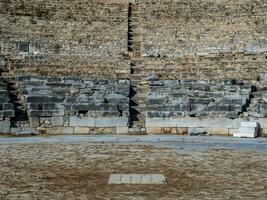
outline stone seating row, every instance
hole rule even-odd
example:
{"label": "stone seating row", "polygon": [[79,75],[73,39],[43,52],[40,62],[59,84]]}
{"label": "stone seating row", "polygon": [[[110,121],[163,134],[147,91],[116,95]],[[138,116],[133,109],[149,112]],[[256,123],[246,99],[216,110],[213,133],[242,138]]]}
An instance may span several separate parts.
{"label": "stone seating row", "polygon": [[11,104],[11,99],[10,99],[7,85],[1,77],[0,79],[0,119],[3,118],[7,118],[14,117],[14,106],[12,102]]}
{"label": "stone seating row", "polygon": [[17,77],[17,81],[19,81],[19,87],[21,92],[23,101],[28,112],[28,117],[33,117],[38,116],[42,117],[71,115],[96,116],[94,117],[107,116],[120,116],[129,117],[129,99],[130,85],[129,81],[125,81],[119,80],[120,81],[96,80],[84,79],[39,77],[35,78],[23,76],[25,77]]}
{"label": "stone seating row", "polygon": [[238,118],[239,114],[245,111],[248,105],[253,87],[233,80],[226,80],[221,82],[209,81],[179,80],[169,80],[165,81],[149,81],[150,88],[147,97],[147,117],[159,117],[166,116],[164,117],[183,116],[200,116],[213,117],[217,116],[231,118]]}
{"label": "stone seating row", "polygon": [[14,106],[9,96],[8,87],[7,83],[6,83],[2,77],[0,77],[0,133],[2,133],[6,134],[10,132],[10,118],[14,117],[15,115]]}

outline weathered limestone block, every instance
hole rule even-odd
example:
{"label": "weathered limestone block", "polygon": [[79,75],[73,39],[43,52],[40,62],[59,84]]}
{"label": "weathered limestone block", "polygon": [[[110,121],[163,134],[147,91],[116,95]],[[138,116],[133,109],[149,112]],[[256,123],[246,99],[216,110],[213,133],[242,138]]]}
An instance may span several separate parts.
{"label": "weathered limestone block", "polygon": [[64,120],[62,116],[58,117],[51,117],[51,122],[53,127],[62,127],[64,124]]}
{"label": "weathered limestone block", "polygon": [[116,134],[128,134],[128,126],[124,127],[116,127]]}
{"label": "weathered limestone block", "polygon": [[74,127],[74,134],[89,134],[90,130],[89,131],[89,127]]}
{"label": "weathered limestone block", "polygon": [[129,123],[129,118],[127,117],[113,117],[111,118],[103,117],[101,118],[95,118],[95,122],[94,126],[97,127],[128,127]]}
{"label": "weathered limestone block", "polygon": [[53,103],[51,102],[58,103],[63,102],[64,98],[65,97],[55,96],[44,96],[28,95],[30,96],[25,96],[25,101],[28,103],[35,103],[46,102]]}
{"label": "weathered limestone block", "polygon": [[39,117],[35,117],[37,116],[33,117],[29,117],[30,127],[35,128],[40,126],[40,124]]}
{"label": "weathered limestone block", "polygon": [[[25,102],[24,104],[27,110],[27,113],[30,119],[30,125],[34,127],[41,126],[45,128],[56,128],[49,130],[59,132],[60,127],[75,127],[74,133],[84,134],[84,133],[88,134],[89,132],[87,128],[92,128],[97,127],[101,128],[110,127],[128,127],[129,109],[129,100],[130,82],[121,80],[88,79],[82,78],[68,78],[60,77],[56,78],[43,76],[41,77],[26,77],[16,78],[22,82],[20,82],[23,92],[27,87],[31,87],[31,93],[28,92],[22,95]],[[46,95],[40,95],[40,87],[45,89]],[[122,128],[117,130],[119,133],[126,130]],[[36,81],[40,84],[35,84]]]}
{"label": "weathered limestone block", "polygon": [[5,134],[11,133],[10,132],[10,122],[9,118],[4,119],[6,120],[0,120],[0,133]]}
{"label": "weathered limestone block", "polygon": [[95,119],[91,117],[82,117],[84,118],[80,117],[72,116],[70,117],[69,126],[74,127],[94,127],[95,125]]}
{"label": "weathered limestone block", "polygon": [[55,135],[72,135],[76,132],[74,132],[74,128],[72,127],[50,127],[52,128],[43,129],[41,132],[41,130],[39,131],[41,135],[42,134]]}
{"label": "weathered limestone block", "polygon": [[157,117],[152,118],[148,117],[146,117],[146,127],[149,128],[171,127],[198,128],[224,128],[228,129],[233,128],[238,128],[241,122],[245,120],[242,119],[238,119],[218,118],[204,118],[202,119],[194,117],[171,118]]}
{"label": "weathered limestone block", "polygon": [[189,136],[202,135],[228,135],[229,133],[229,129],[227,128],[221,128],[215,127],[217,128],[189,128],[188,130],[188,134]]}
{"label": "weathered limestone block", "polygon": [[28,112],[27,110],[27,115],[30,117],[47,117],[58,116],[62,116],[64,115],[64,111],[62,110],[29,110]]}
{"label": "weathered limestone block", "polygon": [[0,116],[1,118],[6,117],[14,117],[14,110],[0,110]]}
{"label": "weathered limestone block", "polygon": [[253,138],[258,136],[259,129],[259,125],[258,122],[241,122],[238,132],[236,132],[232,135],[235,137],[246,137]]}

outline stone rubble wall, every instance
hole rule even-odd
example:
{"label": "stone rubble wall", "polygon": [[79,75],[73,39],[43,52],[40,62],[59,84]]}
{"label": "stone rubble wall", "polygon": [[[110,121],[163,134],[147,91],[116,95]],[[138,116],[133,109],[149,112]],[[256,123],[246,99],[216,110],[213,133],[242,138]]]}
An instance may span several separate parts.
{"label": "stone rubble wall", "polygon": [[[137,38],[141,43],[141,57],[131,58],[127,48],[128,42],[128,11],[129,1],[125,0],[30,0],[0,0],[0,70],[5,69],[4,75],[10,79],[15,75],[22,75],[17,77],[23,102],[27,112],[32,130],[48,134],[127,133],[129,124],[129,104],[130,82],[125,80],[131,79],[132,83],[137,82],[143,83],[147,75],[156,75],[161,80],[149,82],[150,89],[147,98],[146,108],[146,125],[148,133],[168,133],[183,134],[189,132],[210,132],[220,134],[233,134],[240,121],[259,120],[263,131],[267,132],[267,125],[266,91],[264,78],[259,81],[259,77],[267,72],[267,0],[167,0],[148,0],[140,1],[140,19],[132,19],[133,28],[141,28],[141,33]],[[0,102],[0,128],[6,132],[10,130],[10,118],[15,120],[13,108],[7,92],[7,85],[1,79],[0,84],[1,91]],[[228,79],[234,79],[239,81],[222,81]],[[252,86],[256,86],[258,91],[254,91]],[[135,76],[130,75],[134,70]]]}
{"label": "stone rubble wall", "polygon": [[10,126],[11,126],[10,122],[10,118],[15,116],[14,106],[10,101],[10,99],[8,91],[7,83],[5,83],[3,78],[0,77],[0,133],[2,133],[6,134],[10,132]]}
{"label": "stone rubble wall", "polygon": [[189,132],[196,129],[201,130],[213,134],[231,134],[232,129],[237,129],[241,121],[247,121],[243,113],[247,111],[252,91],[252,86],[239,81],[231,80],[225,80],[221,82],[218,82],[206,80],[199,81],[193,80],[159,80],[149,82],[150,87],[147,99],[146,125],[148,133],[152,133],[159,132],[164,133],[169,131],[169,133],[180,131],[185,132],[182,128],[188,129]]}
{"label": "stone rubble wall", "polygon": [[223,0],[196,0],[192,1],[174,0],[170,1],[152,0],[141,1],[142,19],[142,46],[143,64],[144,73],[156,73],[164,79],[184,79],[188,78],[203,79],[210,79],[214,77],[223,79],[234,77],[238,79],[254,80],[255,81],[260,74],[267,71],[266,65],[267,45],[267,41],[266,37],[267,33],[266,23],[267,15],[267,2],[264,0],[239,0],[235,1]]}
{"label": "stone rubble wall", "polygon": [[267,136],[267,76],[266,74],[262,74],[260,79],[257,91],[253,92],[253,97],[251,100],[251,102],[248,108],[247,114],[248,116],[251,120],[252,121],[258,122],[260,125],[261,131],[261,135],[263,136]]}
{"label": "stone rubble wall", "polygon": [[[8,58],[11,66],[14,72],[19,74],[24,73],[28,73],[49,75],[66,70],[65,73],[71,75],[76,74],[91,75],[95,73],[101,75],[119,78],[124,74],[129,73],[129,65],[127,59],[124,58],[124,54],[127,53],[128,4],[126,0],[115,1],[93,0],[78,0],[70,1],[62,0],[58,1],[46,0],[39,1],[17,0],[10,0],[6,1],[0,1],[0,37],[1,54]],[[28,47],[22,46],[28,52],[20,52],[19,47],[20,43],[24,43]]]}
{"label": "stone rubble wall", "polygon": [[87,134],[97,128],[104,130],[105,128],[112,133],[119,133],[123,128],[128,127],[129,121],[129,104],[130,82],[126,80],[100,80],[84,78],[65,78],[41,77],[19,76],[15,79],[18,81],[20,90],[30,123],[30,127],[44,133],[53,134],[65,133]]}

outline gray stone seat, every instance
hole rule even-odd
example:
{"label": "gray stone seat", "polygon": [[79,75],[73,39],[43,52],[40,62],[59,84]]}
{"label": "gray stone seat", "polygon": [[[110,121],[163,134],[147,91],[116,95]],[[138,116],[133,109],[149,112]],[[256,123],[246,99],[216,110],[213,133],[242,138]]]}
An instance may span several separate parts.
{"label": "gray stone seat", "polygon": [[239,81],[229,80],[218,82],[206,80],[159,80],[149,82],[149,92],[147,96],[147,115],[150,117],[159,117],[166,116],[164,117],[181,116],[193,116],[220,117],[235,118],[239,116],[239,114],[245,111],[249,101],[252,88],[250,85],[246,85]]}
{"label": "gray stone seat", "polygon": [[22,93],[22,100],[27,112],[29,118],[30,116],[30,121],[34,120],[31,118],[37,118],[41,121],[49,120],[54,121],[56,116],[57,121],[61,121],[57,118],[63,118],[67,120],[74,116],[81,118],[91,117],[95,118],[112,117],[120,117],[129,119],[129,106],[130,82],[126,80],[107,80],[70,77],[66,78],[62,77],[61,78],[53,77],[32,77],[25,76],[16,78],[19,83],[19,87]]}
{"label": "gray stone seat", "polygon": [[9,96],[7,85],[1,77],[0,82],[0,118],[7,118],[14,117],[15,113],[14,110],[14,106],[12,102],[11,104],[11,100]]}

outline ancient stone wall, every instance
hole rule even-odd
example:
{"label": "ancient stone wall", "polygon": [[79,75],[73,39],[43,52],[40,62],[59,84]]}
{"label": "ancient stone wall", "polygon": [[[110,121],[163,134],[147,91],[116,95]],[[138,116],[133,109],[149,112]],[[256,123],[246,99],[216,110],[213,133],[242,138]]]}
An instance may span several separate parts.
{"label": "ancient stone wall", "polygon": [[20,93],[22,94],[21,99],[26,110],[30,123],[28,129],[34,133],[39,132],[55,134],[67,133],[72,134],[89,134],[89,132],[120,133],[123,131],[127,133],[129,122],[129,104],[130,82],[121,80],[102,80],[83,78],[57,78],[47,77],[19,76],[17,79],[19,86]]}
{"label": "ancient stone wall", "polygon": [[10,119],[12,116],[13,118],[15,114],[14,111],[14,105],[10,102],[10,98],[9,96],[7,83],[0,77],[0,131],[1,129],[0,133],[9,133],[11,124],[10,123]]}
{"label": "ancient stone wall", "polygon": [[150,81],[149,83],[150,87],[147,99],[146,125],[148,133],[179,133],[179,131],[184,132],[186,128],[189,133],[197,130],[199,132],[206,132],[212,134],[231,134],[232,129],[237,129],[239,125],[240,121],[245,121],[249,119],[244,116],[244,114],[247,110],[251,97],[252,89],[251,85],[245,84],[241,82],[237,82],[232,80],[225,80],[221,82],[198,80],[190,80],[172,80]]}
{"label": "ancient stone wall", "polygon": [[128,60],[123,58],[127,51],[127,31],[128,5],[126,0],[114,1],[92,0],[75,0],[70,1],[62,0],[58,1],[46,0],[41,1],[15,0],[9,0],[7,1],[0,1],[0,31],[1,37],[0,41],[1,47],[1,54],[10,59],[10,65],[16,73],[22,73],[31,72],[37,74],[53,74],[58,73],[62,75],[66,75],[74,73],[78,75],[83,74],[102,76],[112,76],[118,78],[129,71]]}
{"label": "ancient stone wall", "polygon": [[[114,0],[54,0],[0,0],[0,73],[4,78],[0,86],[0,126],[8,127],[5,132],[12,131],[16,132],[28,129],[33,132],[56,134],[127,133],[129,127],[134,134],[137,130],[141,133],[170,133],[181,134],[199,132],[205,132],[213,134],[231,134],[236,131],[241,121],[259,121],[264,125],[267,117],[265,79],[262,75],[267,73],[267,0],[261,0],[146,0],[142,1]],[[267,126],[261,126],[266,133]]]}
{"label": "ancient stone wall", "polygon": [[151,0],[141,1],[142,19],[142,55],[148,58],[143,61],[144,69],[148,72],[153,72],[160,75],[165,79],[186,78],[209,79],[214,77],[219,78],[233,77],[242,79],[255,80],[262,72],[266,72],[267,32],[267,2],[264,0],[239,0],[235,1],[225,0],[196,0],[192,1],[176,0],[169,1]]}

